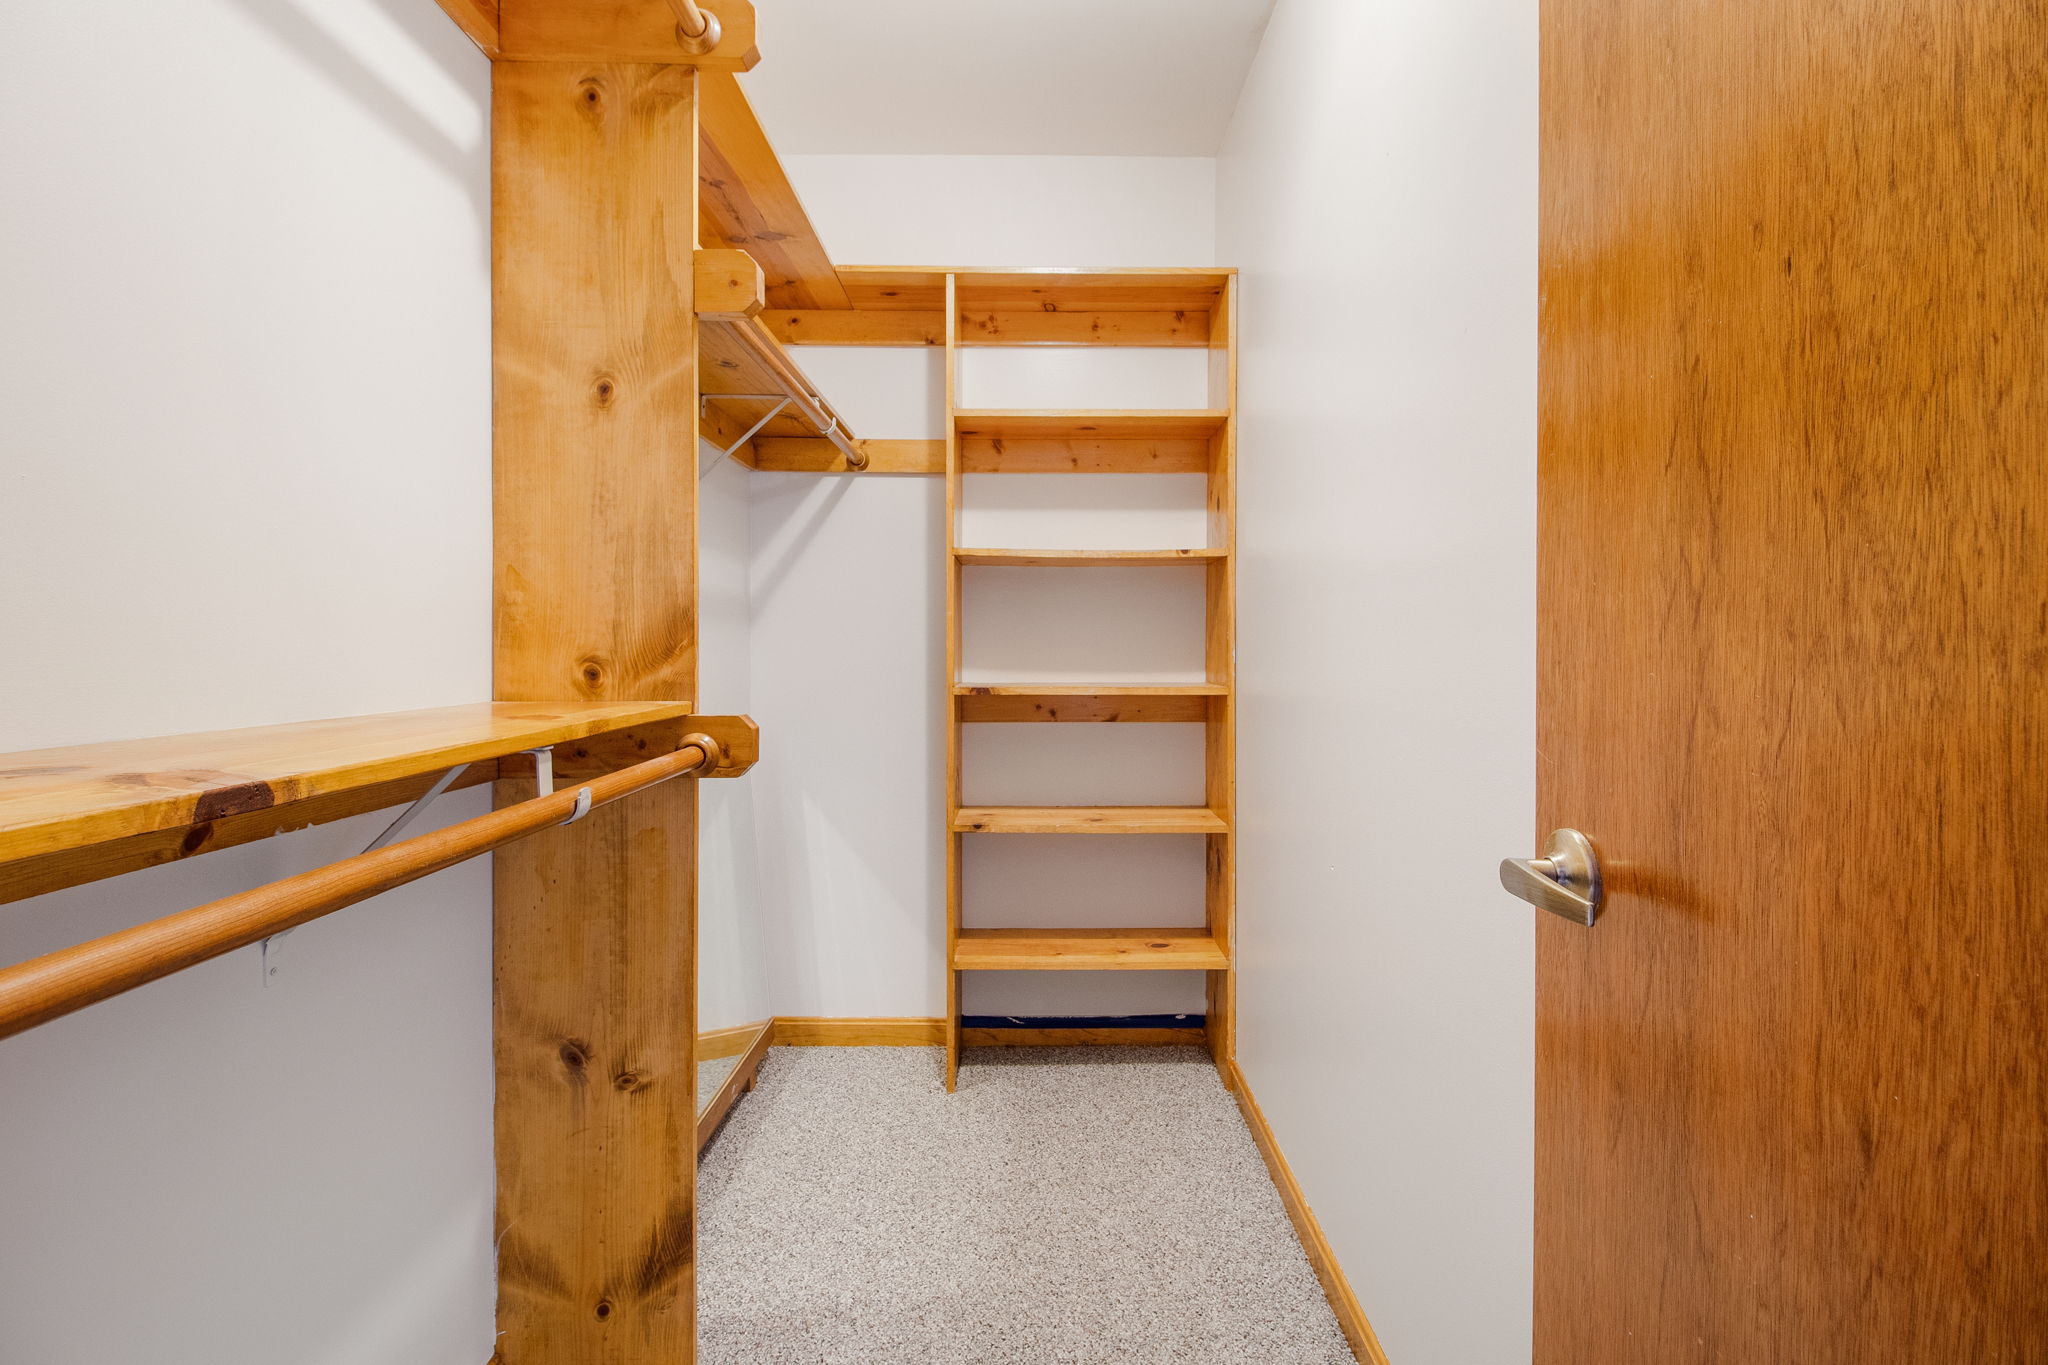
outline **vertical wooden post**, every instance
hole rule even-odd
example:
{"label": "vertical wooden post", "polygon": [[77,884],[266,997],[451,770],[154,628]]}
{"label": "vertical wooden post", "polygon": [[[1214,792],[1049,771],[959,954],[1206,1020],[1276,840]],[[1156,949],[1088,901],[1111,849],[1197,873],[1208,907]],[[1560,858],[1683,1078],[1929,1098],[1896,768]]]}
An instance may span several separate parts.
{"label": "vertical wooden post", "polygon": [[[697,189],[696,71],[682,66],[506,61],[494,65],[496,696],[531,700],[695,700],[696,354],[692,291]],[[499,852],[494,870],[500,1361],[505,1365],[685,1365],[694,1359],[695,782],[669,783]]]}
{"label": "vertical wooden post", "polygon": [[[1210,933],[1236,966],[1236,868],[1237,826],[1235,800],[1236,660],[1236,277],[1232,276],[1221,291],[1211,318],[1209,404],[1230,414],[1211,440],[1208,482],[1209,544],[1229,550],[1228,556],[1208,567],[1206,589],[1206,677],[1229,688],[1224,696],[1210,698],[1205,737],[1206,800],[1209,807],[1230,823],[1230,833],[1207,836],[1206,919]],[[1235,1081],[1235,970],[1208,973],[1206,1022],[1209,1046],[1226,1087]]]}
{"label": "vertical wooden post", "polygon": [[960,804],[961,752],[960,710],[953,691],[961,679],[962,602],[963,570],[955,551],[959,548],[959,519],[963,485],[958,436],[958,366],[959,312],[956,277],[948,274],[945,281],[945,312],[944,347],[946,418],[945,455],[945,546],[947,581],[945,676],[943,694],[947,711],[946,785],[944,810],[946,849],[946,1011],[944,1085],[949,1094],[956,1089],[961,1046],[962,978],[954,966],[963,914],[963,835],[953,831],[953,817]]}

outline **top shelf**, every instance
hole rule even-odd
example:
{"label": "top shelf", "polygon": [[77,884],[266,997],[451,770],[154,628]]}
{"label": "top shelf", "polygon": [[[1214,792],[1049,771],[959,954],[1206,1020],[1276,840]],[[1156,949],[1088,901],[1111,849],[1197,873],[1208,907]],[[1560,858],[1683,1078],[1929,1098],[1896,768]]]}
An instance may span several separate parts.
{"label": "top shelf", "polygon": [[946,279],[954,279],[958,345],[967,346],[1075,346],[1222,347],[1229,329],[1222,325],[1234,271],[1214,268],[1080,269],[953,268],[906,266],[839,266],[832,278],[841,304],[779,307],[774,291],[763,319],[788,344],[939,346],[946,342]]}
{"label": "top shelf", "polygon": [[[767,306],[760,319],[785,344],[943,347],[948,340],[947,281],[955,286],[954,334],[960,346],[1121,346],[1225,348],[1234,270],[1213,267],[1045,268],[835,265],[732,72],[705,69],[699,73],[700,181],[700,239],[705,246],[746,250],[763,266]],[[619,22],[672,42],[654,8],[615,5]],[[550,6],[529,7],[537,17]]]}
{"label": "top shelf", "polygon": [[1235,271],[1215,268],[1064,268],[840,266],[836,272],[853,308],[883,311],[913,311],[943,307],[947,276],[954,278],[956,300],[963,311],[1024,309],[1076,312],[1210,311],[1216,308]]}
{"label": "top shelf", "polygon": [[691,714],[681,702],[602,704],[499,702],[0,754],[0,863],[186,826],[401,779]]}

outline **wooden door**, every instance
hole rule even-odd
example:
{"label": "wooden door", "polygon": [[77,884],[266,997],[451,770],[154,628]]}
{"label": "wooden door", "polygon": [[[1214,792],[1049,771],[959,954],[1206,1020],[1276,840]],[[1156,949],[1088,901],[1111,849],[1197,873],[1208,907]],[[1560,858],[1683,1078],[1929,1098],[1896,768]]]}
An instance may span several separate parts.
{"label": "wooden door", "polygon": [[1544,0],[1539,830],[1578,826],[1602,854],[1610,900],[1593,929],[1539,916],[1536,1325],[1537,1365],[1951,1365],[2048,1360],[2048,882],[2048,85],[2048,8],[2034,0]]}

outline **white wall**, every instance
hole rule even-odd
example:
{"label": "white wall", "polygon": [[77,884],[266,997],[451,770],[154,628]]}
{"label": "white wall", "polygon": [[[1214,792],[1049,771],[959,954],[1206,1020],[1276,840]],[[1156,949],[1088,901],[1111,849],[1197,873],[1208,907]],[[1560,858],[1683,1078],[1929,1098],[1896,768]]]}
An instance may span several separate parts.
{"label": "white wall", "polygon": [[[87,5],[9,5],[0,20],[0,421],[0,748],[13,749],[476,701],[489,696],[489,368],[487,64],[436,8],[396,0],[117,0]],[[0,1358],[49,1365],[479,1364],[492,1350],[489,865],[479,860],[304,927],[282,945],[280,978],[265,990],[253,947],[8,1041],[0,1054]],[[356,852],[389,818],[373,815],[0,908],[0,961],[14,961]],[[436,823],[481,813],[484,793],[446,797]]]}
{"label": "white wall", "polygon": [[[775,1014],[769,987],[769,952],[760,908],[755,801],[752,775],[745,781],[702,782],[699,786],[698,953],[698,1030],[706,1032],[759,1022]],[[750,576],[751,533],[749,472],[707,442],[699,448],[698,709],[701,714],[752,714]]]}
{"label": "white wall", "polygon": [[1241,267],[1240,774],[1240,1050],[1242,1066],[1390,1357],[1401,1365],[1504,1365],[1530,1357],[1533,928],[1530,910],[1497,889],[1496,862],[1533,845],[1536,5],[1497,0],[1280,0],[1219,161],[1219,258]]}
{"label": "white wall", "polygon": [[[761,900],[779,1014],[850,1016],[943,1014],[944,492],[940,479],[753,474],[752,709],[764,728],[766,757],[753,775],[761,853]],[[788,156],[788,171],[837,261],[974,265],[1205,265],[1213,263],[1213,162],[1187,158],[872,156]],[[1206,355],[1187,351],[1040,351],[974,351],[962,366],[963,401],[994,406],[1203,407]],[[1171,478],[1100,481],[1109,509],[1088,513],[1070,480],[975,479],[963,535],[1024,537],[1053,546],[1081,533],[1137,546],[1181,543],[1206,529],[1199,496]],[[862,436],[939,437],[944,430],[942,358],[927,351],[811,347],[797,355]],[[1099,742],[1111,727],[972,727],[969,780],[1007,783],[1014,792],[1092,768],[1140,781],[1183,781],[1188,753],[1171,726],[1123,727],[1139,750],[1123,766],[1062,760],[1082,729]],[[964,1004],[971,1013],[1062,1015],[1200,1010],[1199,974],[975,973]],[[1190,912],[1173,894],[1200,865],[1199,841],[1110,839],[1086,849],[1094,885],[1147,887],[1164,924]],[[1077,851],[1034,835],[968,840],[969,922],[1033,912],[995,899],[1007,868],[1030,867],[1055,886]],[[1124,630],[1185,605],[1174,570],[1146,570],[1116,604],[1091,599],[1089,570],[1038,582],[1051,592],[1038,615],[1089,613]],[[1018,658],[1045,663],[1007,627],[971,641],[968,668],[1015,672]],[[1088,896],[1060,902],[1079,924],[1129,922],[1130,902]],[[1120,661],[1132,676],[1185,664],[1169,653],[1128,652]],[[1075,658],[1034,677],[1102,680],[1097,659]],[[978,570],[977,595],[1025,571]],[[1201,920],[1198,882],[1188,923]]]}
{"label": "white wall", "polygon": [[1160,266],[1213,264],[1215,163],[1206,157],[893,155],[790,155],[782,158],[787,171],[835,263],[946,266]]}

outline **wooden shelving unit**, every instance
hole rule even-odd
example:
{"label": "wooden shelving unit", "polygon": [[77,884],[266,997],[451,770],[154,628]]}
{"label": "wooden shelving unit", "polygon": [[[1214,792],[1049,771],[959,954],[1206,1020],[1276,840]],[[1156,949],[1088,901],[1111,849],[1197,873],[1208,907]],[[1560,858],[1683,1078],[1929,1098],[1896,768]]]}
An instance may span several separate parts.
{"label": "wooden shelving unit", "polygon": [[[948,592],[946,681],[951,699],[947,773],[948,999],[946,1086],[955,1088],[962,1040],[961,973],[988,970],[1197,970],[1209,976],[1204,1040],[1222,1064],[1232,1056],[1234,893],[1234,585],[1235,467],[1233,275],[1223,271],[1009,272],[841,271],[872,329],[913,308],[944,330],[949,421],[945,448]],[[1204,681],[1178,684],[970,684],[961,682],[963,605],[973,570],[1141,567],[1202,574],[1205,582]],[[1201,835],[1206,840],[1206,889],[1203,927],[963,928],[963,840],[1009,834]],[[1194,806],[968,806],[961,804],[961,725],[979,723],[1135,723],[1198,723],[1204,726],[1205,802]],[[960,544],[960,517],[968,474],[1200,474],[1206,478],[1209,533],[1205,544],[1171,549],[998,548]],[[1210,356],[1209,406],[1196,410],[987,410],[958,406],[958,348],[991,344],[1202,345]],[[787,330],[800,334],[806,324],[792,317]]]}

